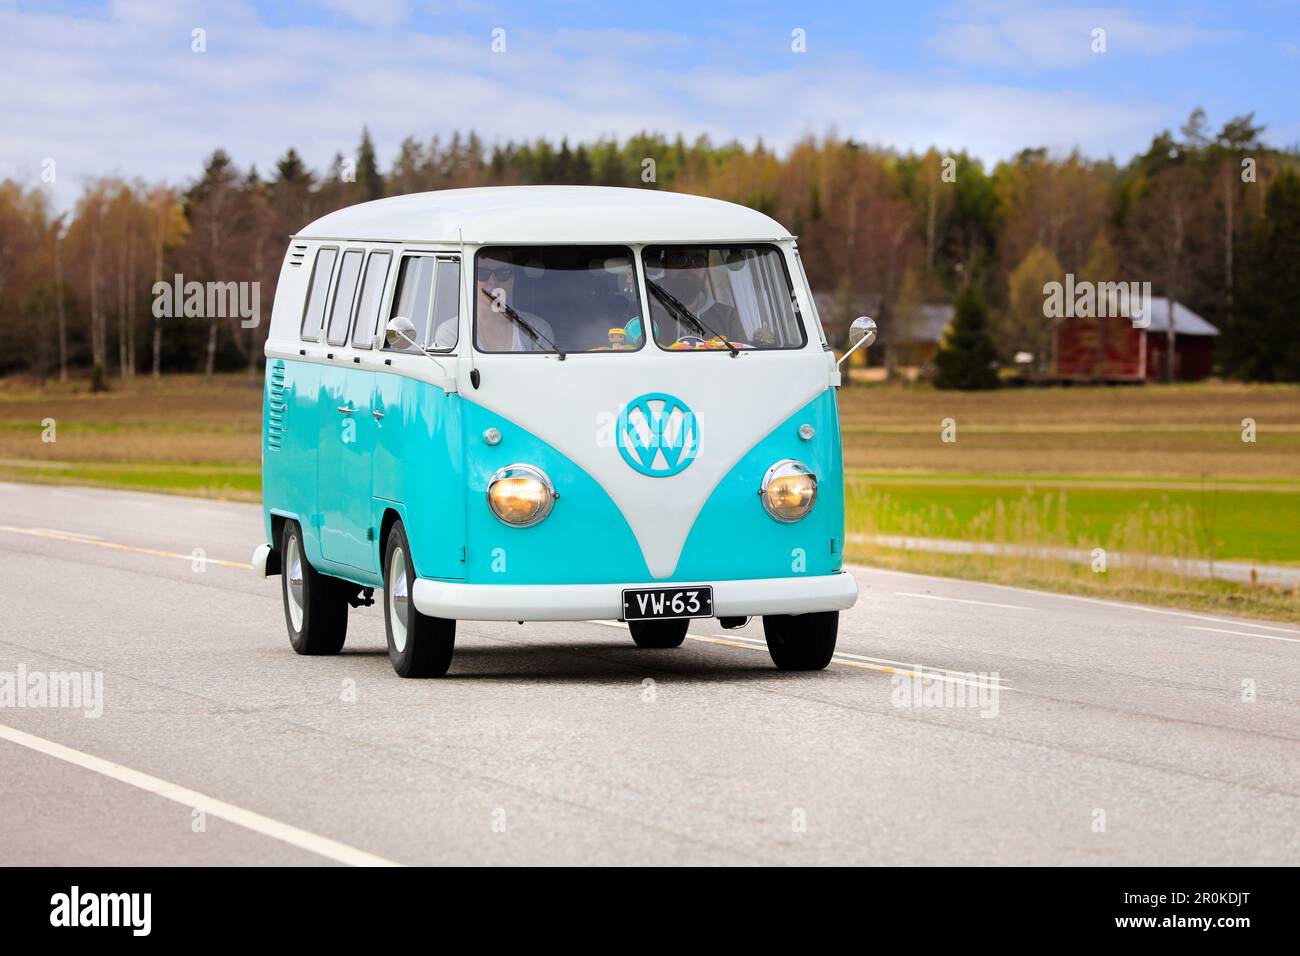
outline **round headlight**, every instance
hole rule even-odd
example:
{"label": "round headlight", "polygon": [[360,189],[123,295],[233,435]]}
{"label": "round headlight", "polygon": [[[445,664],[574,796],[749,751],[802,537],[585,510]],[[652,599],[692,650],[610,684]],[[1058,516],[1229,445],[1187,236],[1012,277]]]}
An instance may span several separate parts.
{"label": "round headlight", "polygon": [[766,511],[775,519],[782,522],[794,522],[803,518],[811,511],[817,495],[817,478],[807,466],[793,459],[787,459],[778,462],[771,467],[764,476],[759,493]]}
{"label": "round headlight", "polygon": [[539,468],[522,464],[513,464],[500,469],[494,473],[487,486],[487,498],[490,509],[496,517],[504,523],[516,527],[524,527],[538,523],[548,515],[557,496],[549,479]]}

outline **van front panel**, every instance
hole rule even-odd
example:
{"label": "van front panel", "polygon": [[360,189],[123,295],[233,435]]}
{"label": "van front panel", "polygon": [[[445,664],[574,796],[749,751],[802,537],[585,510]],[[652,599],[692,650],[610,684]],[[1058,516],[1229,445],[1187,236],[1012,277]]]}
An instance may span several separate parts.
{"label": "van front panel", "polygon": [[[467,582],[483,584],[534,584],[664,582],[787,577],[833,573],[841,569],[843,489],[834,391],[828,389],[782,422],[752,448],[724,476],[698,510],[672,568],[665,575],[654,576],[623,510],[614,502],[599,480],[537,435],[471,401],[465,401],[467,434],[474,437],[493,427],[502,435],[499,445],[469,444]],[[486,503],[487,484],[496,469],[522,461],[545,470],[560,496],[549,516],[535,527],[512,528],[495,519]],[[818,497],[811,514],[789,525],[775,520],[765,512],[757,493],[768,467],[787,457],[804,461],[819,477]],[[644,516],[671,510],[680,486],[643,482],[635,506]],[[811,425],[816,435],[810,442],[798,437],[800,426]],[[610,468],[626,468],[624,461],[611,459]]]}

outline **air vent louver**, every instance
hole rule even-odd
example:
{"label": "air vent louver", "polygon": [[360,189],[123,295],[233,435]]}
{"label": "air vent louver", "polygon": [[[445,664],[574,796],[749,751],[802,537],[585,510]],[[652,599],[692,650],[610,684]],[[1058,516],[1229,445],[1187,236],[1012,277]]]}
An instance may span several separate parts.
{"label": "air vent louver", "polygon": [[277,450],[282,447],[283,434],[286,424],[287,411],[285,379],[285,367],[283,361],[277,361],[272,365],[268,387],[267,439],[268,449]]}

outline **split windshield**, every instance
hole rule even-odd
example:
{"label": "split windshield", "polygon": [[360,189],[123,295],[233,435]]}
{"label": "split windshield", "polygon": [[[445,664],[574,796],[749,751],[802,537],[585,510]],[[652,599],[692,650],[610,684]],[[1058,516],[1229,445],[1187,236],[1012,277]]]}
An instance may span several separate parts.
{"label": "split windshield", "polygon": [[645,340],[628,338],[626,329],[641,313],[632,251],[623,246],[555,246],[551,247],[486,247],[476,258],[475,305],[475,343],[481,352],[561,352],[565,353],[637,350]]}
{"label": "split windshield", "polygon": [[650,246],[642,251],[654,338],[661,347],[676,351],[801,349],[806,340],[781,251],[769,245],[730,245],[726,246]]}
{"label": "split windshield", "polygon": [[627,246],[487,246],[476,255],[474,334],[476,347],[482,352],[619,352],[640,350],[646,342],[647,324],[659,348],[672,351],[767,350],[802,348],[807,341],[782,253],[772,245],[650,246],[640,252],[650,321],[643,320],[635,256]]}

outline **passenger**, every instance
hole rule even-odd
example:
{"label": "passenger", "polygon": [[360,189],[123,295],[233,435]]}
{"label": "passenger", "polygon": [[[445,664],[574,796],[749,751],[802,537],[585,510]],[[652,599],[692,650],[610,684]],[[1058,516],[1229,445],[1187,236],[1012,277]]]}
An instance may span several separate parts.
{"label": "passenger", "polygon": [[[663,286],[701,321],[708,330],[729,340],[744,343],[748,340],[737,309],[716,300],[712,293],[709,280],[709,255],[707,250],[700,249],[668,250],[663,259],[665,271]],[[666,341],[659,332],[660,344],[669,345],[683,336],[701,337],[699,330],[680,320],[667,324],[667,332],[676,334]]]}

